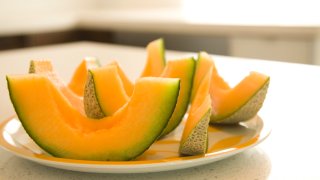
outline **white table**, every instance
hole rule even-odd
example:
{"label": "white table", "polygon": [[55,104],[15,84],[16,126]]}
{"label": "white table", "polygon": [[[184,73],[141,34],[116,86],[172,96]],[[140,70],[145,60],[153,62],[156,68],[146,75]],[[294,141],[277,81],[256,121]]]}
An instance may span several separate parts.
{"label": "white table", "polygon": [[[316,66],[236,58],[220,56],[213,56],[219,70],[224,77],[233,84],[239,80],[251,70],[262,72],[271,75],[271,83],[265,104],[259,113],[264,121],[271,124],[273,131],[268,139],[256,147],[226,159],[210,164],[188,169],[156,173],[138,174],[100,174],[84,173],[61,170],[47,167],[18,158],[1,149],[0,154],[0,179],[100,179],[104,178],[113,179],[203,179],[263,179],[267,178],[274,179],[320,179],[320,173],[318,166],[320,159],[320,148],[318,144],[320,120],[320,115],[319,111],[320,103],[320,67]],[[143,66],[146,54],[145,49],[130,47],[84,42],[51,46],[19,50],[4,51],[0,53],[0,93],[1,97],[0,110],[0,120],[4,120],[14,113],[12,106],[9,100],[5,79],[6,74],[27,73],[29,59],[51,59],[56,69],[67,82],[73,72],[69,69],[74,69],[83,57],[89,55],[99,57],[103,65],[111,60],[117,59],[132,79],[137,77]],[[168,59],[190,55],[195,53],[167,51]]]}

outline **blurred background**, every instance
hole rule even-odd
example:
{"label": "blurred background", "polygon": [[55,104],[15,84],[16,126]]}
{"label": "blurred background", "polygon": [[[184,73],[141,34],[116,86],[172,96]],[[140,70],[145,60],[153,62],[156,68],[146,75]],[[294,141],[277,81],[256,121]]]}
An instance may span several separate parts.
{"label": "blurred background", "polygon": [[160,37],[165,39],[167,49],[197,52],[196,51],[203,50],[213,54],[264,59],[309,64],[320,64],[320,16],[316,0],[272,0],[264,1],[244,0],[240,1],[232,0],[136,0],[67,0],[0,0],[0,53],[5,50],[78,41],[92,41],[139,46],[144,46],[150,41]]}

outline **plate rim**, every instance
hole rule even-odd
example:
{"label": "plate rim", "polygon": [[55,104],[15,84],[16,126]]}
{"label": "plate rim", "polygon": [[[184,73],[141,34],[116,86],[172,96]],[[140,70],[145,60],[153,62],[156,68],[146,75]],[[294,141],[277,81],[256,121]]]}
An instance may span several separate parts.
{"label": "plate rim", "polygon": [[264,121],[259,115],[258,115],[253,118],[259,118],[263,123],[262,127],[260,131],[256,136],[245,142],[233,147],[210,153],[206,153],[205,155],[191,156],[176,158],[173,160],[171,159],[167,161],[165,159],[159,160],[150,160],[140,162],[134,161],[135,163],[130,163],[131,161],[126,162],[108,161],[100,161],[80,160],[61,158],[51,156],[43,155],[37,155],[31,152],[22,152],[21,148],[14,146],[7,142],[3,136],[4,131],[4,127],[11,121],[19,118],[15,115],[13,115],[8,118],[0,122],[0,147],[10,153],[18,157],[47,166],[56,168],[69,170],[83,172],[108,173],[138,173],[157,172],[181,169],[192,167],[214,162],[234,155],[256,146],[265,140],[270,135],[272,130],[269,124]]}

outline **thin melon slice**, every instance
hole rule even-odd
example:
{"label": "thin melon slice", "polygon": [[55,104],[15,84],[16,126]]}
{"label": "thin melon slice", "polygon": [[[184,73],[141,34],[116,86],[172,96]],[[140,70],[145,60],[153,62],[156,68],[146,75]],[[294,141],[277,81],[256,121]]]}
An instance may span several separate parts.
{"label": "thin melon slice", "polygon": [[178,78],[179,78],[181,83],[180,88],[180,93],[179,95],[177,104],[173,114],[167,126],[164,130],[162,134],[163,137],[172,131],[179,125],[183,118],[188,108],[192,86],[195,67],[195,60],[192,58],[187,58],[185,59],[170,61],[169,60],[162,74],[161,77]]}
{"label": "thin melon slice", "polygon": [[85,89],[84,102],[84,106],[86,114],[88,117],[97,119],[112,115],[129,100],[129,98],[124,88],[123,83],[118,71],[118,66],[114,65],[108,65],[106,66],[89,70],[88,77]]}
{"label": "thin melon slice", "polygon": [[[255,116],[258,112],[262,106],[266,96],[270,78],[263,74],[256,72],[252,72],[246,77],[237,85],[233,88],[230,87],[219,74],[215,66],[213,65],[212,77],[211,78],[210,93],[212,105],[211,123],[230,124],[234,124],[239,122],[248,120]],[[201,52],[199,58],[200,61],[212,61],[211,57],[207,53]]]}
{"label": "thin melon slice", "polygon": [[147,61],[141,75],[141,77],[159,77],[163,71],[164,67],[165,69],[166,62],[165,57],[165,53],[164,40],[162,39],[158,39],[151,42],[147,45]]}
{"label": "thin melon slice", "polygon": [[202,79],[198,87],[198,90],[194,99],[191,105],[188,118],[185,125],[182,137],[180,142],[179,153],[182,155],[194,155],[203,154],[207,152],[208,142],[208,128],[210,119],[211,111],[211,99],[209,93],[211,79],[212,67],[206,73]]}
{"label": "thin melon slice", "polygon": [[104,118],[99,121],[87,118],[70,106],[67,100],[53,83],[45,77],[37,74],[28,74],[30,75],[7,76],[8,89],[10,94],[11,101],[22,124],[28,134],[39,146],[49,153],[57,157],[88,160],[110,160],[117,161],[133,159],[145,151],[158,137],[168,122],[174,110],[178,96],[179,90],[179,80],[171,78],[142,78],[137,81],[133,94],[128,103],[111,117]]}
{"label": "thin melon slice", "polygon": [[31,62],[30,60],[29,73],[41,74],[49,78],[54,84],[54,85],[58,87],[63,94],[69,101],[73,106],[76,109],[83,114],[84,114],[84,111],[83,98],[79,96],[69,89],[57,74],[53,69],[53,67],[51,63],[51,61],[45,60],[32,60]]}
{"label": "thin melon slice", "polygon": [[78,66],[74,72],[74,73],[68,85],[68,86],[73,92],[79,96],[83,96],[84,94],[84,89],[87,77],[87,72],[89,69],[96,68],[100,66],[99,60],[93,57],[87,57],[82,60],[82,61]]}
{"label": "thin melon slice", "polygon": [[232,124],[248,120],[254,117],[258,112],[262,106],[266,96],[270,80],[269,76],[256,72],[251,72],[248,76],[243,79],[240,83],[233,88],[229,89],[223,89],[223,84],[221,88],[219,83],[212,84],[210,90],[212,101],[213,112],[211,116],[211,123]]}
{"label": "thin melon slice", "polygon": [[116,61],[114,61],[109,64],[111,65],[115,65],[117,67],[118,73],[121,79],[126,92],[128,96],[131,96],[132,94],[134,85],[133,84],[126,75],[120,66]]}
{"label": "thin melon slice", "polygon": [[212,59],[208,58],[203,58],[203,56],[208,56],[208,54],[204,52],[199,52],[198,57],[196,63],[196,68],[194,78],[192,91],[191,98],[191,102],[192,102],[202,81],[207,73],[214,66],[213,63]]}

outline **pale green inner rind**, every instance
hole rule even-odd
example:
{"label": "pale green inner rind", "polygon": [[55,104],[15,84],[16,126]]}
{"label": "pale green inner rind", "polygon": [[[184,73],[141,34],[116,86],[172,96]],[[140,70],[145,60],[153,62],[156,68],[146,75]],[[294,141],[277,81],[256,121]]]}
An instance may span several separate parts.
{"label": "pale green inner rind", "polygon": [[215,115],[212,113],[210,121],[210,123],[229,124],[234,124],[251,119],[252,118],[256,115],[261,108],[265,99],[269,85],[270,82],[270,78],[268,78],[258,91],[256,91],[254,95],[250,98],[244,104],[234,111],[228,114],[220,115]]}
{"label": "pale green inner rind", "polygon": [[87,81],[85,86],[84,95],[83,99],[85,112],[86,114],[89,118],[98,119],[102,118],[106,116],[103,111],[98,100],[97,96],[97,92],[95,87],[94,76],[91,70],[88,71],[88,76]]}
{"label": "pale green inner rind", "polygon": [[212,108],[209,108],[199,121],[192,131],[191,132],[187,137],[186,139],[182,139],[180,143],[179,152],[182,155],[193,155],[204,154],[207,152],[208,146],[208,128],[210,119],[211,109]]}

